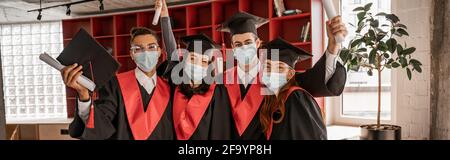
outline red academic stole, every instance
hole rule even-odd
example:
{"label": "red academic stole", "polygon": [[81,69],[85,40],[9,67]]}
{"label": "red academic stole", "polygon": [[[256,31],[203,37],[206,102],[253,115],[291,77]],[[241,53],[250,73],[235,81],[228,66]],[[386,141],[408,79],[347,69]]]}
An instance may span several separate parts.
{"label": "red academic stole", "polygon": [[226,72],[228,79],[230,75],[234,75],[233,80],[231,84],[227,84],[225,85],[227,89],[229,95],[233,117],[236,126],[239,134],[241,137],[244,132],[258,111],[264,99],[264,96],[261,91],[262,85],[259,80],[259,76],[257,76],[256,83],[251,85],[246,95],[242,101],[241,98],[240,85],[237,80],[237,69],[236,67]]}
{"label": "red academic stole", "polygon": [[130,126],[133,136],[135,140],[147,140],[152,133],[156,127],[165,111],[169,101],[170,95],[170,91],[168,83],[159,77],[157,77],[156,87],[155,88],[152,96],[147,108],[147,110],[145,113],[144,110],[139,85],[137,82],[134,70],[119,74],[117,76],[125,105],[126,113],[128,118],[128,122]]}
{"label": "red academic stole", "polygon": [[204,95],[194,94],[189,101],[180,91],[178,86],[174,94],[173,109],[173,115],[174,125],[178,141],[179,140],[189,140],[197,128],[199,123],[201,120],[211,101],[214,94],[215,86],[214,83]]}
{"label": "red academic stole", "polygon": [[[292,86],[288,91],[288,93],[284,100],[286,102],[289,97],[293,92],[298,90],[302,91],[306,94],[312,97],[314,96],[310,95],[311,94],[302,88],[298,86]],[[266,136],[267,140],[270,140],[271,132],[272,134],[273,124],[273,119],[272,119],[270,124],[269,127],[268,131],[266,132]]]}

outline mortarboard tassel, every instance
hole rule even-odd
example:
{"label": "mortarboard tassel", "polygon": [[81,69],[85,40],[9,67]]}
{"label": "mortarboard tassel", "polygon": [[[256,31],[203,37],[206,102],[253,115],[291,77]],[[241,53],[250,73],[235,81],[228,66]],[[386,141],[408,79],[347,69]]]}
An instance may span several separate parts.
{"label": "mortarboard tassel", "polygon": [[[94,100],[98,99],[97,98],[96,93],[94,90],[92,97],[90,109],[89,116],[86,126],[86,128],[94,129],[93,128],[95,127],[94,122]],[[95,81],[93,71],[93,66],[91,62],[89,63],[91,74],[92,80]]]}

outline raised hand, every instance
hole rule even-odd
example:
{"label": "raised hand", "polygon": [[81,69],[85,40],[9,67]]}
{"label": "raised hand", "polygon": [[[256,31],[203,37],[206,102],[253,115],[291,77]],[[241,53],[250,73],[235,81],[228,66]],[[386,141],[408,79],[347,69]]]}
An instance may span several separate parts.
{"label": "raised hand", "polygon": [[326,22],[327,26],[327,35],[329,39],[328,47],[328,51],[332,53],[333,54],[337,54],[341,46],[341,44],[340,43],[336,43],[335,36],[340,34],[341,35],[345,37],[348,35],[348,31],[347,28],[343,22],[341,16],[338,16]]}
{"label": "raised hand", "polygon": [[77,91],[80,99],[82,101],[86,101],[90,99],[90,97],[88,89],[78,83],[77,80],[83,73],[82,69],[84,68],[82,66],[77,64],[73,64],[62,69],[61,74],[64,82],[66,86],[71,88]]}
{"label": "raised hand", "polygon": [[161,13],[161,17],[168,17],[169,15],[167,5],[165,0],[155,0],[155,7],[158,8],[158,7],[162,7]]}

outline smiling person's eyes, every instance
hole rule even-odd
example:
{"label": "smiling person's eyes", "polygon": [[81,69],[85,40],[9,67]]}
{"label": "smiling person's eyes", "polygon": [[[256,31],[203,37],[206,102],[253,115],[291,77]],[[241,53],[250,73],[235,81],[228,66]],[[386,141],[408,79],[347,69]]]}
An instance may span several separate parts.
{"label": "smiling person's eyes", "polygon": [[135,50],[137,52],[141,52],[143,49],[140,47],[136,47]]}
{"label": "smiling person's eyes", "polygon": [[245,45],[248,45],[253,44],[253,41],[247,41],[246,40]]}
{"label": "smiling person's eyes", "polygon": [[154,44],[149,44],[147,48],[150,50],[156,50],[158,47],[158,45]]}
{"label": "smiling person's eyes", "polygon": [[134,45],[130,48],[131,52],[136,53],[143,51],[142,50],[140,46]]}

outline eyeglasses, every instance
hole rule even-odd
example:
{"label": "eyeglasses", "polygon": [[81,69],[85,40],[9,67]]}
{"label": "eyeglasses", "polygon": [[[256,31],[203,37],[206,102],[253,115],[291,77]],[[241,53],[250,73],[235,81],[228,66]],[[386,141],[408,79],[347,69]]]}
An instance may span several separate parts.
{"label": "eyeglasses", "polygon": [[140,46],[136,45],[132,45],[132,48],[131,46],[130,50],[133,54],[138,53],[144,52],[147,51],[158,51],[159,47],[157,44],[150,44],[145,47]]}

